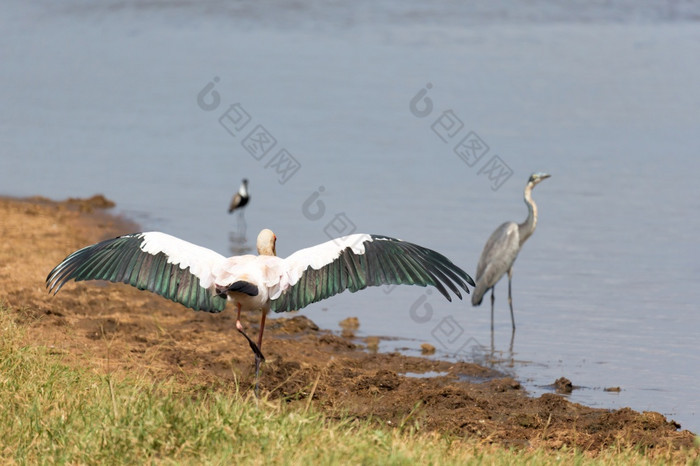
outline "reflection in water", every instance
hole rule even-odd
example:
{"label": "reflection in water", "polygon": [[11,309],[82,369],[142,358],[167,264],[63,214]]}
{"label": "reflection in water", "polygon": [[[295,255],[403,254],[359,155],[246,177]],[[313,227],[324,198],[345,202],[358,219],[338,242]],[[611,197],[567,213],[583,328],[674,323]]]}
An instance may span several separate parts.
{"label": "reflection in water", "polygon": [[244,210],[239,210],[236,215],[236,227],[234,231],[229,232],[229,249],[232,255],[241,255],[251,253],[254,249],[248,244],[247,237],[247,226],[244,214]]}
{"label": "reflection in water", "polygon": [[454,357],[460,360],[473,362],[500,372],[514,376],[515,360],[514,346],[515,332],[513,331],[509,342],[508,349],[496,349],[494,334],[492,331],[490,345],[481,344],[476,338],[470,337],[467,344]]}
{"label": "reflection in water", "polygon": [[512,328],[511,338],[510,339],[509,348],[506,356],[504,356],[502,351],[498,351],[498,357],[496,354],[493,324],[491,330],[491,335],[490,366],[492,367],[495,365],[503,365],[507,367],[514,368],[514,354],[513,350],[515,334],[515,328]]}

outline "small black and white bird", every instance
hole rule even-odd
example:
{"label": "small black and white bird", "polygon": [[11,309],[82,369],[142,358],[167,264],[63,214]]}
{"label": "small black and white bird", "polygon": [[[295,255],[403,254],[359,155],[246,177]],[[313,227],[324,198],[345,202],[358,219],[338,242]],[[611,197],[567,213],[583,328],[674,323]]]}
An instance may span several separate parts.
{"label": "small black and white bird", "polygon": [[248,191],[248,179],[243,179],[238,191],[232,199],[228,209],[229,214],[233,212],[237,209],[242,208],[248,204],[250,197]]}
{"label": "small black and white bird", "polygon": [[[263,229],[257,239],[258,255],[242,255],[227,258],[211,250],[160,232],[133,233],[104,241],[73,252],[49,273],[46,284],[50,292],[57,293],[68,281],[101,280],[126,283],[143,290],[148,290],[192,309],[213,312],[223,311],[227,302],[232,300],[237,310],[236,328],[244,335],[255,355],[256,380],[263,357],[261,348],[266,316],[269,311],[282,312],[300,309],[347,290],[354,292],[368,287],[387,284],[433,286],[451,302],[447,287],[461,300],[460,288],[469,293],[467,285],[476,286],[470,276],[444,256],[428,248],[381,235],[353,234],[298,251],[286,258],[276,257],[276,237],[272,231]],[[253,342],[244,331],[240,321],[241,309],[262,311],[257,343]]]}

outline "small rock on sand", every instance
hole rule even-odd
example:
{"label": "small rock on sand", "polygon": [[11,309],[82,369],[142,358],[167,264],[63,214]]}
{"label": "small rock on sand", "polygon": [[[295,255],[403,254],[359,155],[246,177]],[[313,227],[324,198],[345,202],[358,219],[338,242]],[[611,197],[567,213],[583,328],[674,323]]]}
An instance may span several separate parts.
{"label": "small rock on sand", "polygon": [[379,341],[379,337],[374,336],[370,336],[365,338],[365,342],[369,351],[375,354],[378,350]]}
{"label": "small rock on sand", "polygon": [[436,349],[434,346],[428,343],[424,343],[422,344],[421,345],[421,353],[424,355],[431,355],[435,353]]}
{"label": "small rock on sand", "polygon": [[359,323],[359,319],[356,317],[349,317],[339,322],[339,326],[344,330],[350,330],[350,331],[358,329],[360,325]]}
{"label": "small rock on sand", "polygon": [[573,386],[572,382],[568,379],[564,377],[561,377],[555,381],[554,385],[556,392],[564,394],[569,394],[573,391]]}

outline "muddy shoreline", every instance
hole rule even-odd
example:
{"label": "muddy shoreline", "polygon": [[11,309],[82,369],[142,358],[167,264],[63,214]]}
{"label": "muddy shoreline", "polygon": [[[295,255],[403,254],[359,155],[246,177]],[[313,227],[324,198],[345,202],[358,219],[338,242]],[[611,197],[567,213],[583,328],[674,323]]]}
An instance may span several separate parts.
{"label": "muddy shoreline", "polygon": [[[264,395],[306,405],[310,399],[314,406],[331,418],[347,416],[372,420],[390,426],[437,432],[508,446],[528,448],[576,447],[592,454],[614,445],[630,445],[645,448],[692,449],[695,435],[657,412],[637,412],[627,408],[616,410],[596,409],[570,402],[564,397],[553,393],[531,398],[516,380],[474,363],[453,363],[391,353],[374,353],[351,337],[352,332],[339,335],[319,328],[301,313],[273,320],[266,327],[264,349],[266,360],[260,385]],[[184,384],[228,392],[250,390],[253,380],[253,357],[245,341],[235,330],[235,316],[230,308],[219,314],[194,312],[155,295],[123,285],[92,282],[68,284],[56,297],[49,297],[43,284],[48,272],[70,252],[103,239],[138,230],[138,225],[103,211],[111,202],[101,196],[85,200],[52,201],[44,198],[17,199],[0,198],[0,280],[0,301],[11,308],[17,320],[31,327],[29,344],[47,346],[60,361],[105,373],[151,377],[156,381],[171,377]],[[259,316],[253,313],[243,316],[244,325],[255,335]],[[406,377],[405,373],[438,372],[444,376],[428,378]]]}

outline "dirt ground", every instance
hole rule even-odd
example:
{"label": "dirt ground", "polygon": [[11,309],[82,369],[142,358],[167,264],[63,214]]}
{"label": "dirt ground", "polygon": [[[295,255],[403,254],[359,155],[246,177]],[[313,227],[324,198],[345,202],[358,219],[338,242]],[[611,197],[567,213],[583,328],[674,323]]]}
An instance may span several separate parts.
{"label": "dirt ground", "polygon": [[[656,412],[636,412],[628,408],[616,410],[595,409],[571,402],[553,392],[536,398],[529,396],[517,381],[475,364],[437,361],[397,354],[376,354],[350,338],[320,329],[302,314],[268,321],[263,348],[266,358],[260,384],[262,393],[294,403],[307,403],[310,396],[315,407],[331,417],[349,416],[374,420],[390,426],[408,426],[515,447],[577,447],[592,454],[612,445],[632,445],[647,448],[693,448],[694,435]],[[69,283],[57,296],[49,297],[44,282],[48,272],[71,252],[103,239],[139,230],[138,226],[102,212],[113,204],[99,195],[91,199],[56,202],[45,199],[0,199],[0,301],[15,311],[17,319],[30,324],[31,344],[46,345],[56,357],[69,364],[91,365],[95,371],[151,376],[156,379],[174,377],[181,383],[233,392],[238,387],[249,391],[253,380],[253,356],[245,340],[235,330],[235,315],[230,308],[219,314],[195,312],[150,293],[139,291],[126,285],[99,282]],[[251,335],[257,335],[259,314],[244,315],[243,322]],[[403,372],[420,373],[429,371],[446,372],[446,376],[431,378],[405,377]],[[472,384],[461,380],[481,380]]]}

